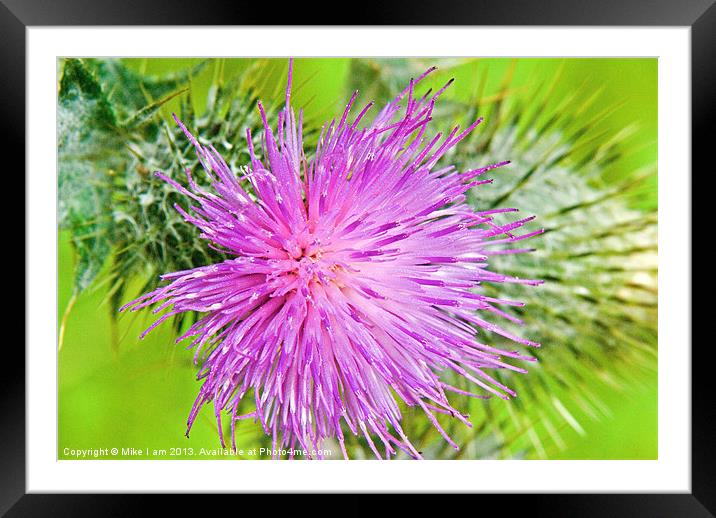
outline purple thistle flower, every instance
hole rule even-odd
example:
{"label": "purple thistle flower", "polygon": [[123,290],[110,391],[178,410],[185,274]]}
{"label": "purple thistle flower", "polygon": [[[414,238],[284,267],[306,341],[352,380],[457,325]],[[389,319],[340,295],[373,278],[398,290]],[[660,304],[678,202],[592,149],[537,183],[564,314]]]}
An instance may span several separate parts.
{"label": "purple thistle flower", "polygon": [[[188,419],[187,435],[201,407],[212,400],[222,445],[221,410],[230,410],[232,443],[235,450],[235,422],[249,417],[258,420],[273,440],[273,450],[298,447],[317,451],[327,438],[336,438],[347,459],[342,423],[355,435],[362,435],[379,459],[378,440],[387,458],[399,449],[418,459],[420,454],[403,432],[397,396],[408,406],[419,406],[448,443],[458,448],[439,424],[434,413],[448,414],[471,426],[468,418],[450,405],[447,392],[484,398],[441,381],[441,373],[451,370],[492,394],[507,399],[516,394],[487,373],[494,368],[525,372],[505,359],[534,360],[517,352],[503,351],[475,340],[480,327],[531,347],[539,344],[514,336],[479,315],[485,311],[520,322],[495,305],[523,306],[520,302],[490,298],[474,290],[483,282],[541,283],[488,271],[490,255],[528,251],[523,249],[494,250],[494,245],[516,242],[542,232],[515,235],[511,233],[533,217],[498,226],[492,216],[517,209],[474,210],[464,201],[467,189],[491,182],[480,175],[509,162],[503,162],[460,173],[453,166],[435,167],[439,160],[481,122],[481,118],[461,132],[456,128],[447,135],[426,136],[434,105],[449,83],[435,94],[415,98],[414,86],[435,68],[424,73],[383,109],[370,124],[359,127],[372,103],[349,122],[354,94],[340,119],[323,128],[313,159],[305,156],[302,138],[302,111],[297,120],[290,104],[292,67],[290,63],[285,107],[279,114],[276,135],[269,126],[263,107],[258,105],[264,124],[263,161],[257,157],[247,130],[251,163],[237,178],[213,147],[201,145],[175,116],[212,180],[213,193],[200,189],[187,170],[189,190],[161,173],[156,173],[196,203],[188,211],[175,207],[216,248],[236,257],[220,263],[162,275],[170,283],[122,307],[136,310],[157,304],[154,313],[169,309],[142,336],[171,316],[185,312],[205,313],[177,342],[192,336],[196,363],[204,351],[205,359],[198,376],[204,381]],[[239,402],[248,394],[253,396],[256,411],[238,416]]]}

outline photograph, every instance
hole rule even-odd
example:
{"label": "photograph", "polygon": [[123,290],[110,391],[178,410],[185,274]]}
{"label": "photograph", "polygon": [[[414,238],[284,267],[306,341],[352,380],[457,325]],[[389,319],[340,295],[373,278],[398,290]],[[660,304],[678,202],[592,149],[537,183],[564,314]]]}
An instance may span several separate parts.
{"label": "photograph", "polygon": [[659,62],[658,57],[305,57],[141,57],[56,56],[57,233],[57,461],[108,460],[395,460],[659,460],[658,264]]}

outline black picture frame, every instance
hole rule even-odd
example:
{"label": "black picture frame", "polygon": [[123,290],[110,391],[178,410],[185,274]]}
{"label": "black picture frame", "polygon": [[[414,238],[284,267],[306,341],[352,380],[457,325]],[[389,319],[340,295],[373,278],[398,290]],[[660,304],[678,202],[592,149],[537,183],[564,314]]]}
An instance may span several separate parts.
{"label": "black picture frame", "polygon": [[[394,0],[373,6],[363,2],[353,15],[341,15],[340,19],[360,25],[522,25],[687,26],[691,28],[692,118],[692,169],[713,169],[710,153],[716,137],[713,123],[716,110],[716,0],[553,0],[529,3],[512,0],[475,0],[471,2],[446,1],[437,6],[420,0],[403,5]],[[317,23],[312,13],[337,11],[313,2],[309,13],[299,4],[272,9],[248,8],[231,2],[172,0],[129,2],[102,0],[0,0],[0,61],[4,78],[0,80],[1,129],[6,159],[17,159],[17,167],[7,166],[9,171],[24,171],[26,26],[88,25],[203,25],[292,24],[299,20]],[[711,443],[716,434],[716,407],[711,389],[713,345],[708,340],[694,343],[692,349],[692,492],[688,494],[481,495],[479,505],[508,501],[505,511],[554,516],[594,516],[699,517],[716,516],[716,456]],[[25,356],[22,350],[9,342],[5,345],[0,410],[0,516],[73,515],[103,516],[128,513],[136,506],[146,507],[146,498],[138,495],[27,495],[25,489]],[[366,509],[361,496],[350,496],[340,504],[341,512]],[[686,271],[683,280],[691,285],[691,276]]]}

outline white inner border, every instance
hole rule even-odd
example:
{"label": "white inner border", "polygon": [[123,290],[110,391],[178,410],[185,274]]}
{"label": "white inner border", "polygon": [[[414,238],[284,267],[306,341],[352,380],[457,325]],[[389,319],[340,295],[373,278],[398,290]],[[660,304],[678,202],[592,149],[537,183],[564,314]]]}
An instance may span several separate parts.
{"label": "white inner border", "polygon": [[[690,492],[691,353],[690,312],[690,185],[691,181],[690,56],[690,28],[504,28],[228,28],[28,27],[27,32],[27,205],[29,271],[27,277],[27,492],[329,491],[333,491],[617,492]],[[659,106],[659,356],[659,458],[655,461],[404,461],[394,462],[342,461],[320,462],[247,461],[57,461],[56,427],[50,417],[56,415],[57,271],[47,262],[56,239],[56,60],[57,56],[382,56],[659,57]]]}

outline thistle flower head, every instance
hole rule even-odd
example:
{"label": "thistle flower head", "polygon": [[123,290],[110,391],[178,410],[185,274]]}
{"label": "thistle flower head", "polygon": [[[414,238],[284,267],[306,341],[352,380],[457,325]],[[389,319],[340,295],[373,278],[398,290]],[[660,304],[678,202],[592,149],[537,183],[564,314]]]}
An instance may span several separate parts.
{"label": "thistle flower head", "polygon": [[[480,124],[480,120],[444,135],[428,132],[434,106],[446,87],[417,98],[413,89],[430,70],[411,83],[368,124],[369,104],[352,119],[353,95],[340,119],[324,126],[313,156],[305,155],[302,139],[302,113],[296,116],[290,105],[291,75],[290,65],[285,107],[279,114],[277,132],[272,130],[259,103],[264,125],[260,159],[247,132],[251,163],[237,176],[213,147],[200,144],[177,118],[211,180],[211,191],[200,188],[188,172],[188,188],[157,172],[192,201],[190,209],[176,208],[212,246],[234,257],[223,262],[161,276],[169,283],[124,306],[133,310],[156,305],[155,312],[166,311],[144,334],[174,314],[196,312],[204,314],[178,341],[191,337],[196,359],[205,358],[198,377],[204,381],[188,420],[190,429],[202,405],[212,401],[222,442],[221,411],[230,411],[232,442],[238,419],[257,419],[274,441],[274,451],[287,447],[318,451],[327,439],[335,437],[347,457],[343,427],[364,438],[377,457],[389,456],[401,450],[418,459],[420,453],[402,430],[400,403],[420,408],[449,443],[457,448],[441,427],[434,414],[448,414],[470,425],[469,419],[449,403],[448,392],[484,397],[493,394],[506,399],[515,394],[489,373],[497,368],[525,372],[508,360],[532,360],[516,351],[502,351],[485,343],[483,329],[526,345],[539,345],[510,333],[491,322],[490,313],[515,320],[497,306],[523,303],[487,297],[478,290],[483,282],[540,283],[489,271],[488,260],[492,255],[527,251],[519,246],[502,247],[539,233],[514,234],[531,217],[500,225],[492,218],[513,208],[476,211],[465,202],[467,190],[492,182],[481,175],[508,162],[460,172],[451,166],[438,165],[445,154]],[[477,385],[482,396],[448,385],[443,374],[449,370]],[[239,416],[239,403],[246,397],[254,398],[255,411]]]}

